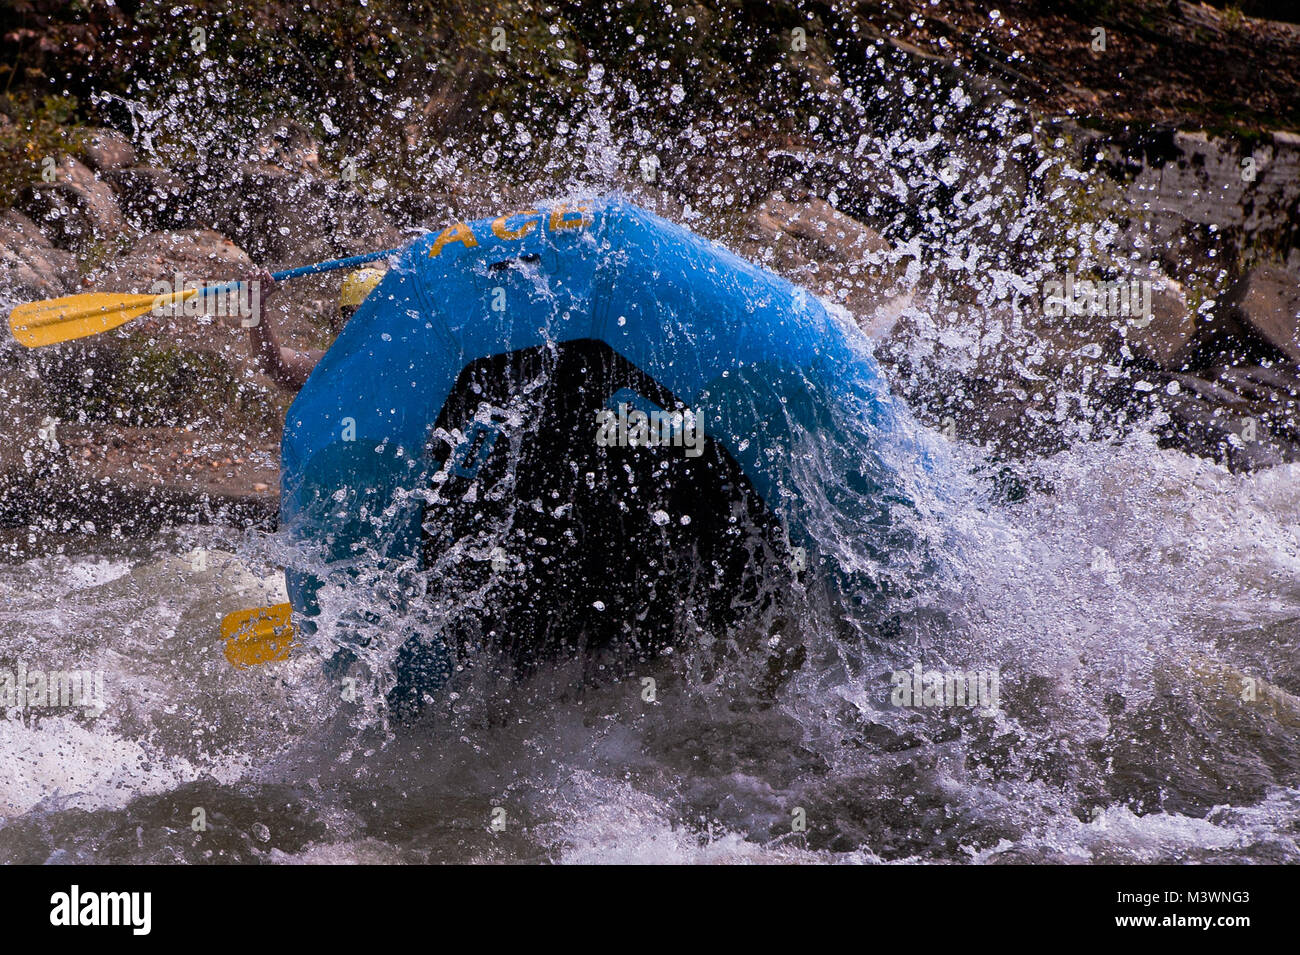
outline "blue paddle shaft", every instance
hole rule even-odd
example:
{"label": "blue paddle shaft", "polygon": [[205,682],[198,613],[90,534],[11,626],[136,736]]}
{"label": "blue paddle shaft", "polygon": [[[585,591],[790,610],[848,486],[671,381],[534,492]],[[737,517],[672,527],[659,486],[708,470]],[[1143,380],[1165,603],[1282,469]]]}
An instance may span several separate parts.
{"label": "blue paddle shaft", "polygon": [[[354,256],[311,264],[272,273],[271,278],[277,282],[305,275],[322,273],[356,266],[393,256],[403,251],[403,248],[394,248],[381,251],[366,253]],[[238,289],[243,283],[238,280],[214,286],[205,286],[202,291],[203,296],[222,294]]]}

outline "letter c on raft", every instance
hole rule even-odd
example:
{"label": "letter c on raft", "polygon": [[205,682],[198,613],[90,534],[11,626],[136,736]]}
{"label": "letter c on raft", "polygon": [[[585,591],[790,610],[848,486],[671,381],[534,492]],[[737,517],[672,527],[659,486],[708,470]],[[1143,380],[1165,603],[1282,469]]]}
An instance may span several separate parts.
{"label": "letter c on raft", "polygon": [[[527,209],[502,215],[492,221],[491,227],[493,234],[503,240],[518,240],[536,228],[540,221],[540,215],[536,209]],[[535,218],[527,220],[514,229],[507,228],[508,221],[518,216],[531,216]]]}

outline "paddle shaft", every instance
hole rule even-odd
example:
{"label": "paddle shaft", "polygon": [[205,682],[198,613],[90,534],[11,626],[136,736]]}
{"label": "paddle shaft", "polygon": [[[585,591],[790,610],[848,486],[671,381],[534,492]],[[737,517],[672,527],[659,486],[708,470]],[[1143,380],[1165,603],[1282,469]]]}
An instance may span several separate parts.
{"label": "paddle shaft", "polygon": [[[322,273],[357,266],[399,254],[405,249],[399,247],[376,252],[366,253],[354,256],[311,264],[272,273],[271,278],[277,282],[306,275]],[[222,294],[238,289],[243,283],[238,280],[219,285],[203,287],[201,294],[207,296]]]}

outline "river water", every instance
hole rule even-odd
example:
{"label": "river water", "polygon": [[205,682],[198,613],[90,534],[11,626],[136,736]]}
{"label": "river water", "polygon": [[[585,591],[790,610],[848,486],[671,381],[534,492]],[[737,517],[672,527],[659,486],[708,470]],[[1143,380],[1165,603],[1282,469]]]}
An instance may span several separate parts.
{"label": "river water", "polygon": [[[944,567],[900,596],[891,638],[849,644],[814,625],[804,627],[805,663],[783,682],[760,689],[747,660],[732,658],[704,676],[688,651],[602,679],[561,660],[517,685],[465,691],[412,725],[393,723],[364,687],[348,701],[320,667],[333,648],[310,640],[286,663],[235,671],[222,656],[217,622],[224,612],[284,598],[277,565],[287,546],[274,535],[222,527],[169,529],[148,540],[53,539],[0,565],[0,664],[10,669],[103,671],[103,708],[12,706],[0,724],[0,857],[10,862],[683,861],[1183,862],[1300,860],[1300,706],[1296,646],[1300,625],[1300,482],[1295,464],[1247,475],[1169,449],[1137,431],[1121,444],[1090,443],[1023,466],[1028,495],[1007,502],[976,452],[925,433],[949,474],[949,488],[920,511]],[[996,708],[893,706],[893,673],[926,670],[998,673]]]}

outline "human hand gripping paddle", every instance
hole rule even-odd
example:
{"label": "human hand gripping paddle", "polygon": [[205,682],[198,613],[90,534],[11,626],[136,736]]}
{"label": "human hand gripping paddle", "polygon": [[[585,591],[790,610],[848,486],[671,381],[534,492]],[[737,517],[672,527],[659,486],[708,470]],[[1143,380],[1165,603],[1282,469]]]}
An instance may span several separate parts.
{"label": "human hand gripping paddle", "polygon": [[[90,293],[19,305],[10,312],[9,324],[15,339],[30,349],[86,338],[117,328],[138,317],[184,301],[197,295],[212,297],[238,290],[244,282],[233,282],[158,295],[144,294]],[[227,661],[239,669],[288,658],[294,635],[290,603],[238,611],[224,616],[221,627]],[[403,249],[396,248],[312,264],[273,273],[269,277],[276,282],[302,276],[349,268],[399,254]]]}
{"label": "human hand gripping paddle", "polygon": [[[158,295],[148,294],[88,293],[18,305],[10,312],[9,325],[15,339],[29,348],[43,347],[88,337],[114,329],[136,318],[184,301],[195,296],[214,297],[238,290],[243,283],[237,281]],[[271,278],[277,282],[302,276],[349,268],[398,254],[403,250],[398,248],[327,261],[271,273]]]}

